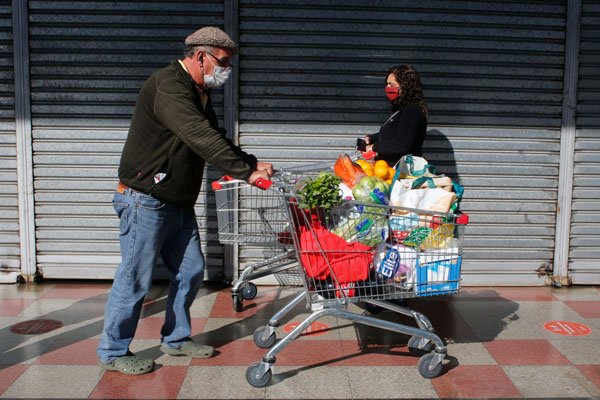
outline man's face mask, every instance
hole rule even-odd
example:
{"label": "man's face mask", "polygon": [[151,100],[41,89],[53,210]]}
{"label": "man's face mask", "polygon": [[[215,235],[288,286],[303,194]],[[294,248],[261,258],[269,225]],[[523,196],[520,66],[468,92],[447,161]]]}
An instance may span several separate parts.
{"label": "man's face mask", "polygon": [[387,86],[385,89],[386,94],[387,98],[391,101],[393,101],[399,98],[400,96],[400,92],[399,87],[395,87]]}
{"label": "man's face mask", "polygon": [[228,79],[231,72],[231,66],[226,67],[222,67],[214,63],[211,59],[213,57],[217,58],[208,52],[205,54],[209,55],[209,59],[214,68],[213,69],[213,75],[203,75],[204,82],[207,87],[212,88],[216,88],[222,86]]}

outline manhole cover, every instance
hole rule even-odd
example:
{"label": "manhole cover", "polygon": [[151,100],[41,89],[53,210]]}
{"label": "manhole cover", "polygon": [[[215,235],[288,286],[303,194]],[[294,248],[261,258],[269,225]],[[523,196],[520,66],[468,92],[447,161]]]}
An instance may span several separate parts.
{"label": "manhole cover", "polygon": [[59,328],[63,326],[62,322],[57,320],[41,319],[31,320],[22,322],[11,326],[10,331],[16,334],[32,335],[46,333]]}

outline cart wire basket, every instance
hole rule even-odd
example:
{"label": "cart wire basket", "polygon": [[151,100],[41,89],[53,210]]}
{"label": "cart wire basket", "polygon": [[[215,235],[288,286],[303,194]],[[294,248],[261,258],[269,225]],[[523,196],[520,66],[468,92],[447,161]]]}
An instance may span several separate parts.
{"label": "cart wire basket", "polygon": [[[255,332],[254,339],[258,346],[271,349],[263,356],[262,361],[249,366],[245,374],[248,383],[256,387],[266,386],[270,380],[277,355],[315,321],[326,316],[332,316],[365,325],[409,335],[408,348],[411,353],[420,356],[418,370],[424,378],[433,378],[441,375],[447,350],[441,338],[435,334],[433,326],[425,315],[401,305],[400,299],[454,294],[459,291],[462,256],[462,241],[468,216],[460,213],[443,213],[347,200],[329,210],[300,208],[302,201],[294,188],[278,191],[286,205],[286,209],[304,291],[293,301],[297,305],[304,298],[311,314],[280,340],[276,342],[274,330],[261,327]],[[384,308],[415,319],[416,327],[388,321],[377,317],[377,313]],[[350,303],[364,303],[370,313],[358,313],[347,310]]]}
{"label": "cart wire basket", "polygon": [[271,275],[273,275],[280,286],[302,286],[302,278],[298,266],[287,208],[287,198],[283,196],[282,192],[293,186],[302,178],[309,177],[319,172],[320,166],[315,164],[299,164],[279,170],[274,178],[275,186],[269,181],[260,182],[256,187],[244,181],[225,176],[219,180],[212,183],[212,188],[215,194],[218,228],[218,239],[221,244],[236,245],[244,245],[247,253],[252,254],[257,261],[249,263],[232,283],[231,293],[234,311],[239,312],[243,310],[243,301],[255,299],[259,288],[251,281]]}

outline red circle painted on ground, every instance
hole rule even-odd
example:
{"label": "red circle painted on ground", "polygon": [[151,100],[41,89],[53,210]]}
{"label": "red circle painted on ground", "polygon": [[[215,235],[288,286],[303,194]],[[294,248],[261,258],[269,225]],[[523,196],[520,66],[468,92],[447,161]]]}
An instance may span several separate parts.
{"label": "red circle painted on ground", "polygon": [[592,329],[585,325],[574,322],[566,321],[551,321],[544,324],[544,328],[550,332],[562,335],[571,336],[582,336],[589,335]]}
{"label": "red circle painted on ground", "polygon": [[[320,322],[314,322],[308,326],[301,335],[308,335],[317,336],[327,334],[331,327],[327,325]],[[298,326],[302,322],[291,322],[283,326],[284,333],[288,333]]]}
{"label": "red circle painted on ground", "polygon": [[18,323],[10,327],[10,331],[16,334],[20,334],[29,335],[46,333],[59,328],[63,326],[62,322],[57,320],[41,319],[34,320],[30,320]]}

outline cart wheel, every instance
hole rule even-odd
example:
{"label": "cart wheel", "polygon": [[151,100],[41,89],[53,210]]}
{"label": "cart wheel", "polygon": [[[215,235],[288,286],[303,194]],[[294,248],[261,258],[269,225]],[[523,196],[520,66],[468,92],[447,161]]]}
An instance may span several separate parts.
{"label": "cart wheel", "polygon": [[261,326],[255,330],[253,337],[255,343],[258,347],[266,349],[271,347],[274,343],[276,338],[276,336],[274,332],[265,340],[263,340],[263,334],[267,328],[266,326]]}
{"label": "cart wheel", "polygon": [[434,358],[435,353],[430,353],[422,356],[419,361],[417,366],[420,374],[425,378],[430,379],[438,377],[441,373],[443,368],[443,364],[439,363],[436,367],[430,370],[429,367]]}
{"label": "cart wheel", "polygon": [[243,309],[243,300],[241,295],[239,294],[241,293],[234,293],[236,294],[232,294],[233,306],[233,310],[236,312],[241,312]]}
{"label": "cart wheel", "polygon": [[381,313],[383,310],[383,308],[376,305],[370,303],[366,303],[366,308],[368,312],[374,315]]}
{"label": "cart wheel", "polygon": [[412,336],[409,340],[407,345],[410,353],[417,356],[421,356],[430,352],[434,349],[435,345],[431,341],[427,341],[427,342],[423,348],[418,347],[421,338],[416,336]]}
{"label": "cart wheel", "polygon": [[252,282],[248,282],[243,286],[242,291],[242,295],[245,300],[251,300],[255,298],[258,290],[256,285]]}
{"label": "cart wheel", "polygon": [[256,377],[256,372],[261,364],[260,362],[251,365],[247,368],[246,375],[247,382],[251,385],[255,387],[262,387],[266,386],[271,379],[272,375],[271,369],[268,369],[264,375],[259,378]]}

